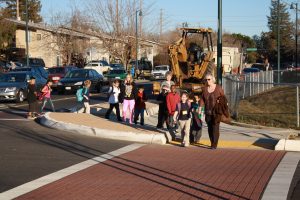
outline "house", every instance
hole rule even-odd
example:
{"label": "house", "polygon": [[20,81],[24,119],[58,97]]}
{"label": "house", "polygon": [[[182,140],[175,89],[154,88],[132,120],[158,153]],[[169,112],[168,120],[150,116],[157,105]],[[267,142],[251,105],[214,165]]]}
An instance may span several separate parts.
{"label": "house", "polygon": [[[105,39],[109,39],[110,36],[104,35],[94,31],[76,30],[65,27],[57,27],[45,24],[29,22],[28,27],[29,30],[28,35],[29,57],[43,58],[47,68],[48,67],[57,66],[65,64],[72,64],[72,59],[77,56],[77,58],[81,59],[83,63],[93,60],[105,60],[109,61],[111,56],[109,52],[102,46]],[[12,47],[18,49],[22,50],[26,49],[26,37],[25,35],[26,23],[27,22],[13,19],[5,19],[8,21],[16,25],[15,41]],[[159,44],[153,41],[139,39],[140,46],[138,58],[147,57],[153,64],[153,57],[158,54]]]}

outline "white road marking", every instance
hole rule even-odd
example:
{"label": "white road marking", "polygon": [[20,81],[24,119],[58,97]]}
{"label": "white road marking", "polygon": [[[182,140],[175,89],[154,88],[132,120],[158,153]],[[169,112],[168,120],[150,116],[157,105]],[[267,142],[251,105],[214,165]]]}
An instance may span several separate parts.
{"label": "white road marking", "polygon": [[288,194],[291,183],[300,158],[300,153],[292,152],[288,152],[279,164],[269,182],[262,197],[262,200],[267,200],[274,199],[283,200],[287,199]]}
{"label": "white road marking", "polygon": [[29,119],[16,119],[4,118],[0,118],[0,121],[33,121]]}
{"label": "white road marking", "polygon": [[24,184],[10,190],[0,193],[0,200],[4,200],[13,199],[29,192],[58,180],[70,175],[87,168],[105,161],[137,149],[145,145],[143,144],[132,144],[130,145],[129,145],[111,152],[88,160],[61,170],[45,176]]}

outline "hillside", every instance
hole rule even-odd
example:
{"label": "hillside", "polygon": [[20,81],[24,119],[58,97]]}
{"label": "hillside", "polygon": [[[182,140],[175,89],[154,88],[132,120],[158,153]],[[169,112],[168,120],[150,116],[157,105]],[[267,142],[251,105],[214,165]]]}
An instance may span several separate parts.
{"label": "hillside", "polygon": [[239,108],[239,112],[238,121],[247,123],[263,125],[268,126],[290,128],[296,128],[297,123],[296,106],[296,87],[277,87],[270,90],[259,95],[253,96],[246,99],[240,101]]}

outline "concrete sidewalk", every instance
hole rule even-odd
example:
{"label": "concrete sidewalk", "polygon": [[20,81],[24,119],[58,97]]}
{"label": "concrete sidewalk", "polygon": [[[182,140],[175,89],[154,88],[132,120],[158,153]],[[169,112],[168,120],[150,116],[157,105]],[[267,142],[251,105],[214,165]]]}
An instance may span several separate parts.
{"label": "concrete sidewalk", "polygon": [[[101,103],[93,106],[95,110],[94,115],[71,113],[46,113],[46,115],[41,118],[40,122],[44,125],[53,128],[67,130],[81,134],[111,139],[123,140],[146,143],[164,144],[167,142],[166,133],[168,131],[159,131],[155,128],[157,123],[157,117],[156,112],[158,111],[156,104],[149,104],[148,107],[149,115],[145,117],[145,126],[135,125],[130,125],[127,123],[120,123],[116,121],[115,116],[112,116],[112,120],[107,120],[103,118],[104,114],[108,107],[108,103]],[[287,138],[289,134],[291,134],[292,130],[286,129],[271,128],[267,127],[262,128],[249,128],[229,125],[227,124],[221,124],[219,147],[230,148],[243,148],[266,149],[274,150],[275,146],[279,140]],[[204,123],[202,132],[201,143],[195,146],[209,146],[210,142],[208,137],[206,124]],[[179,141],[174,141],[170,143],[174,145],[179,145]],[[180,132],[177,136],[180,137]]]}

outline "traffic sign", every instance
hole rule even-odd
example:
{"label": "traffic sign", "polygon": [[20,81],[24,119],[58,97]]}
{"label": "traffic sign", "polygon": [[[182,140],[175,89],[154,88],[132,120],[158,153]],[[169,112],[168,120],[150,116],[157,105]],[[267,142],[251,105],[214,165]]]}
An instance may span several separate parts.
{"label": "traffic sign", "polygon": [[253,51],[257,51],[257,48],[247,48],[246,51],[252,52]]}

